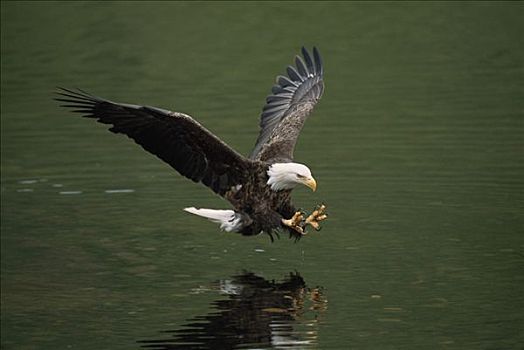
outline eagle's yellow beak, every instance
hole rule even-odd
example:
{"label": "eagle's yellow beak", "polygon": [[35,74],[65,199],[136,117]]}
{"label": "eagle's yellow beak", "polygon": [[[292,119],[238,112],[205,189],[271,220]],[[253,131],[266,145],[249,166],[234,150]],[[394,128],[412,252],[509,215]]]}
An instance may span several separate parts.
{"label": "eagle's yellow beak", "polygon": [[312,191],[316,191],[317,184],[314,178],[312,177],[310,178],[305,179],[303,183],[308,187],[312,189]]}

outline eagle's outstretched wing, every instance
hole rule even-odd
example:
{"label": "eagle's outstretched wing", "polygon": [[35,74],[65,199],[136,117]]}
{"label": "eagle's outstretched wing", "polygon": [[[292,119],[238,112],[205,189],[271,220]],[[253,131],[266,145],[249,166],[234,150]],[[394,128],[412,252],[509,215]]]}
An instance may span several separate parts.
{"label": "eagle's outstretched wing", "polygon": [[295,61],[297,67],[287,66],[287,76],[277,76],[277,83],[272,89],[273,94],[267,97],[260,120],[261,130],[254,149],[251,155],[251,159],[271,162],[278,161],[292,161],[293,153],[297,139],[305,121],[322,95],[324,89],[323,76],[323,66],[318,50],[313,47],[313,59],[307,50],[303,46],[302,51],[303,59],[297,55]]}
{"label": "eagle's outstretched wing", "polygon": [[201,182],[222,196],[232,186],[243,183],[250,161],[235,151],[188,115],[152,107],[117,103],[91,95],[81,90],[75,91],[61,88],[57,100],[64,103],[60,106],[72,108],[74,112],[82,113],[84,117],[96,119],[100,123],[113,125],[109,130],[114,133],[122,133],[131,138],[149,152],[155,155],[167,163],[184,176],[196,182]]}

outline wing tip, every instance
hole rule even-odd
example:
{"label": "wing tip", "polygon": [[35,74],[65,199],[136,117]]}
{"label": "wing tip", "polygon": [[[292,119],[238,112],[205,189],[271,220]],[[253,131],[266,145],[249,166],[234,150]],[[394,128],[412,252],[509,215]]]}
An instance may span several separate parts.
{"label": "wing tip", "polygon": [[[255,159],[261,150],[264,143],[268,141],[270,132],[267,130],[273,130],[284,115],[286,110],[284,107],[289,107],[294,103],[299,102],[306,95],[314,95],[312,100],[315,104],[321,96],[323,91],[323,66],[317,46],[312,46],[312,50],[308,50],[304,44],[300,49],[300,54],[296,55],[294,60],[295,66],[291,65],[287,66],[287,77],[281,75],[277,75],[276,82],[271,89],[271,94],[267,96],[264,106],[260,115],[260,132],[252,152],[250,158]],[[286,105],[283,100],[288,100]]]}
{"label": "wing tip", "polygon": [[323,76],[323,64],[322,59],[320,55],[320,53],[317,47],[315,46],[313,46],[313,55],[315,63],[315,67],[318,72],[319,76]]}
{"label": "wing tip", "polygon": [[308,64],[308,69],[310,61],[314,69],[314,73],[319,74],[317,75],[322,75],[323,72],[322,61],[319,50],[317,46],[312,46],[312,50],[311,51],[313,56],[313,60],[310,52],[306,47],[304,44],[301,48],[301,52],[304,59]]}

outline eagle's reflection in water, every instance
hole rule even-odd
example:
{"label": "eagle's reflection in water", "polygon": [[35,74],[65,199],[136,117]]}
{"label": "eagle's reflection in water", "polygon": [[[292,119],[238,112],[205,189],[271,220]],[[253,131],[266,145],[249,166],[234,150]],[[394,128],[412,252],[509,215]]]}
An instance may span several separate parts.
{"label": "eagle's reflection in water", "polygon": [[327,301],[320,287],[308,288],[303,278],[297,273],[291,273],[281,281],[269,281],[250,272],[245,272],[228,280],[222,280],[216,285],[220,292],[228,296],[212,302],[213,311],[206,315],[194,317],[179,330],[172,330],[161,332],[171,336],[158,339],[137,341],[142,348],[157,349],[263,349],[283,349],[316,347],[318,332],[318,323],[322,314],[327,308]]}

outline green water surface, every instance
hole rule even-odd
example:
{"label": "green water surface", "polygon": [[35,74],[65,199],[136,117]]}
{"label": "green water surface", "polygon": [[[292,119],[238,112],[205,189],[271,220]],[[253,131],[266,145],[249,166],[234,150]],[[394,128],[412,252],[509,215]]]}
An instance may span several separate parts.
{"label": "green water surface", "polygon": [[[59,2],[1,2],[1,349],[230,349],[234,348],[389,349],[523,349],[524,339],[524,5],[516,2]],[[266,235],[248,238],[220,232],[216,225],[182,212],[183,207],[227,208],[227,203],[202,186],[189,181],[124,137],[110,134],[105,127],[62,110],[52,98],[55,86],[78,87],[116,101],[151,105],[189,113],[240,152],[248,155],[258,132],[258,115],[277,74],[282,74],[302,45],[319,47],[325,63],[325,94],[301,134],[295,159],[310,166],[318,183],[317,193],[301,187],[294,192],[295,204],[308,210],[325,201],[330,216],[319,233],[312,233],[296,244],[284,237],[272,244]]]}

